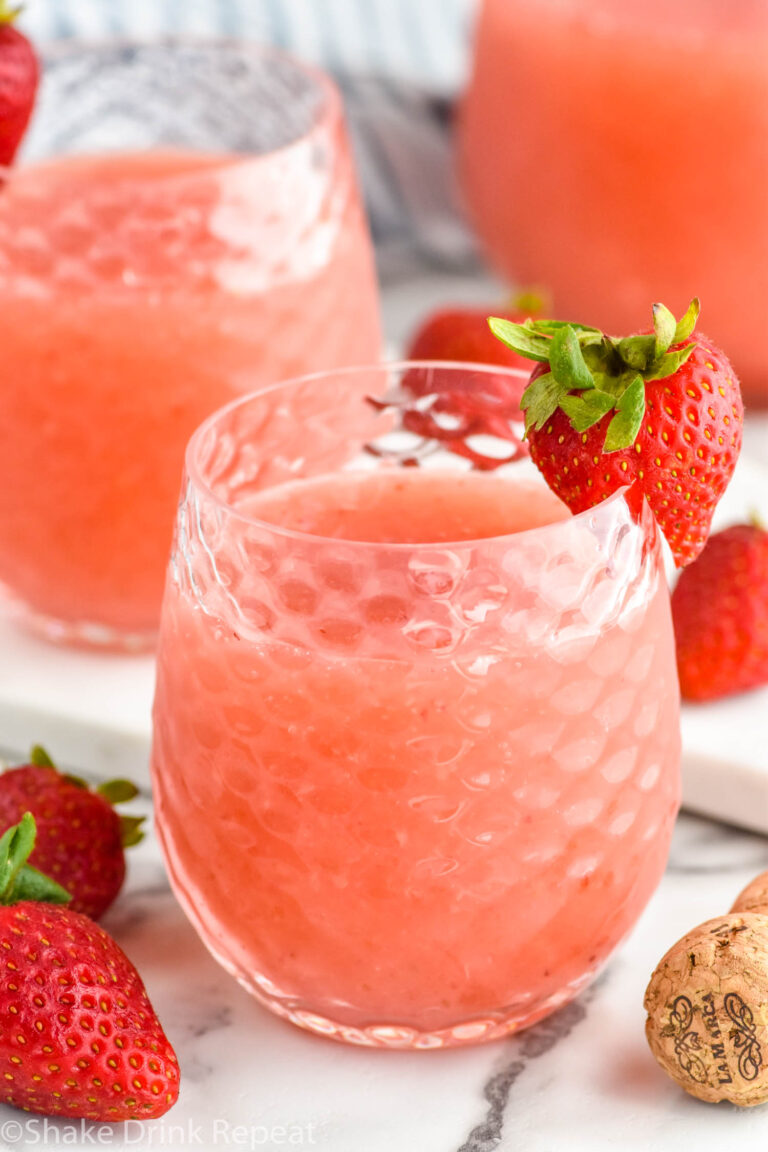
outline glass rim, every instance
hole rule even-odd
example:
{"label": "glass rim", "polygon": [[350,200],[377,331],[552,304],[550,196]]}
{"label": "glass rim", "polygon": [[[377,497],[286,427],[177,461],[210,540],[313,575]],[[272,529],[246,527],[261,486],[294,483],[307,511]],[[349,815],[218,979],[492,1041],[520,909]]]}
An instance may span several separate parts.
{"label": "glass rim", "polygon": [[[220,157],[221,164],[212,164],[207,170],[212,171],[238,167],[246,163],[271,162],[311,142],[317,135],[343,119],[343,104],[340,89],[331,75],[322,68],[279,46],[255,39],[220,36],[167,35],[157,38],[130,36],[69,38],[65,40],[44,42],[39,49],[43,64],[41,80],[45,79],[45,62],[121,48],[155,50],[171,49],[175,47],[194,48],[212,48],[216,51],[235,49],[242,54],[280,61],[310,81],[319,93],[318,105],[308,126],[277,147],[262,152],[204,151],[205,156]],[[85,149],[73,152],[53,153],[25,162],[23,150],[18,162],[11,166],[0,166],[0,177],[4,182],[17,180],[28,172],[46,167],[61,160],[120,155],[121,150]],[[192,171],[153,177],[153,184],[168,185],[199,178],[200,171]],[[155,148],[130,149],[130,153],[151,153]]]}
{"label": "glass rim", "polygon": [[[223,420],[233,413],[267,396],[311,383],[365,372],[400,373],[413,369],[433,369],[505,376],[524,381],[530,374],[522,369],[460,361],[404,359],[321,370],[288,379],[248,393],[233,400],[211,413],[194,431],[187,444],[184,457],[185,478],[203,499],[243,524],[310,546],[334,543],[349,549],[379,549],[412,552],[424,549],[465,550],[514,540],[527,541],[584,521],[590,516],[609,513],[618,502],[628,507],[625,497],[631,486],[627,484],[620,487],[602,501],[582,511],[542,525],[492,536],[483,536],[459,540],[421,541],[367,541],[328,536],[288,527],[245,513],[214,492],[199,467],[199,455],[202,441]],[[466,475],[471,469],[455,469],[455,476]],[[537,471],[538,481],[550,491],[543,478]],[[513,468],[520,461],[511,463],[506,467]]]}

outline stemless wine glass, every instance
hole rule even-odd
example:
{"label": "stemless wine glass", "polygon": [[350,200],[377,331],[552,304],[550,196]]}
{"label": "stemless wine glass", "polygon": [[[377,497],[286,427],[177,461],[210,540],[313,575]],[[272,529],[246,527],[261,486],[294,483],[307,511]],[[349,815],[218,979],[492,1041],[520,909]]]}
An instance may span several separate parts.
{"label": "stemless wine glass", "polygon": [[[497,387],[501,370],[419,363],[316,374],[239,400],[209,418],[190,441],[162,617],[154,720],[153,777],[158,829],[175,891],[209,949],[264,1005],[306,1029],[363,1045],[430,1048],[491,1039],[532,1023],[578,993],[637,919],[662,874],[679,797],[678,693],[669,603],[655,523],[645,504],[633,511],[623,492],[573,518],[525,462],[485,472],[425,454],[418,469],[410,452],[381,447],[404,434],[392,426],[414,370],[422,381],[414,411],[423,418],[430,372],[436,389]],[[521,390],[524,374],[507,372],[506,379]]]}
{"label": "stemless wine glass", "polygon": [[513,279],[549,288],[558,316],[599,323],[613,333],[633,332],[644,323],[650,301],[660,299],[680,313],[695,294],[702,297],[704,331],[728,350],[749,399],[768,406],[768,345],[764,339],[768,308],[768,4],[756,0],[482,0],[473,69],[460,120],[460,175],[476,227],[495,265]]}
{"label": "stemless wine glass", "polygon": [[372,252],[358,194],[338,93],[329,78],[272,49],[225,42],[166,42],[58,48],[46,60],[42,98],[29,143],[31,161],[5,173],[0,196],[0,340],[5,378],[0,395],[0,579],[7,601],[52,639],[118,646],[151,643],[156,631],[184,446],[199,421],[229,399],[293,374],[377,358],[380,338]]}

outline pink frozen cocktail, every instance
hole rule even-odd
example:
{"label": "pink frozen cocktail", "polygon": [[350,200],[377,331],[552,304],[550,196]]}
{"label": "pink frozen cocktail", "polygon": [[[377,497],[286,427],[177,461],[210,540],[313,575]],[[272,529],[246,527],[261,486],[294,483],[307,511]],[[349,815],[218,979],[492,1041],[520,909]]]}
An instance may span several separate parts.
{"label": "pink frozen cocktail", "polygon": [[[273,122],[268,151],[250,154],[172,149],[68,156],[20,167],[8,175],[0,193],[0,331],[5,381],[0,397],[0,585],[24,616],[53,638],[116,645],[147,642],[155,635],[184,445],[201,419],[233,397],[297,373],[369,360],[379,354],[377,297],[369,239],[358,195],[338,94],[327,79],[269,51],[230,48],[221,60],[251,76],[255,96],[240,115]],[[283,123],[268,100],[282,84],[291,90],[290,116]],[[123,66],[121,56],[109,73],[110,84]],[[125,89],[133,74],[126,64]]]}
{"label": "pink frozen cocktail", "polygon": [[[174,888],[210,949],[259,999],[300,1026],[368,1046],[433,1047],[489,1039],[529,1024],[577,994],[633,925],[662,874],[679,797],[678,695],[668,595],[653,517],[631,512],[621,492],[575,518],[523,464],[487,473],[448,467],[400,468],[381,458],[367,468],[360,450],[392,422],[366,402],[365,394],[382,395],[400,376],[394,368],[318,375],[245,399],[211,418],[191,441],[164,606],[159,655],[153,770],[158,824]],[[481,387],[486,369],[441,367],[439,380],[453,373]]]}

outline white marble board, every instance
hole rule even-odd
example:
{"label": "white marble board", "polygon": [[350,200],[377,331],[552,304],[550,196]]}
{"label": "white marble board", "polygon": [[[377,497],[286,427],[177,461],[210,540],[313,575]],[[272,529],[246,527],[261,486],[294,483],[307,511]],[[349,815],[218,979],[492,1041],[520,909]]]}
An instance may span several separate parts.
{"label": "white marble board", "polygon": [[[151,656],[112,656],[55,648],[28,634],[0,616],[0,749],[18,756],[34,742],[44,742],[62,764],[98,775],[127,775],[147,786],[154,668]],[[768,688],[710,705],[683,707],[683,793],[686,806],[698,812],[768,833]],[[441,300],[474,300],[486,302],[499,297],[499,287],[481,278],[409,275],[401,284],[392,284],[384,293],[384,326],[392,348],[403,347],[413,315],[422,315]],[[717,512],[716,527],[743,519],[757,509],[768,519],[768,452],[768,416],[749,419],[744,451],[735,477]]]}

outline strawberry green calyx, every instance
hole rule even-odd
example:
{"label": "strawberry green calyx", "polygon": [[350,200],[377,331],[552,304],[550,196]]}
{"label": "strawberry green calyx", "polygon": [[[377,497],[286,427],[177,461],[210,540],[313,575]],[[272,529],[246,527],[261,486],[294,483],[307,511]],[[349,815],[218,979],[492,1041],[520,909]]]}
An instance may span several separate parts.
{"label": "strawberry green calyx", "polygon": [[5,906],[24,901],[33,901],[55,904],[65,904],[71,902],[70,894],[57,883],[26,862],[34,849],[36,834],[36,825],[33,815],[27,811],[19,823],[11,827],[0,838],[0,904]]}
{"label": "strawberry green calyx", "polygon": [[133,847],[142,841],[144,837],[144,832],[141,826],[146,817],[139,817],[121,816],[120,820],[122,844],[124,848]]}
{"label": "strawberry green calyx", "polygon": [[113,806],[134,799],[138,794],[138,788],[129,780],[118,778],[104,783],[98,786],[96,791]]}
{"label": "strawberry green calyx", "polygon": [[493,334],[511,349],[543,366],[534,372],[520,403],[525,415],[526,433],[541,429],[558,409],[563,411],[576,431],[583,433],[611,413],[603,449],[606,453],[622,450],[633,444],[640,429],[645,409],[645,386],[647,382],[671,376],[686,362],[696,345],[691,339],[700,311],[699,299],[694,299],[679,322],[663,304],[653,305],[653,331],[615,340],[598,329],[579,324],[552,320],[527,320],[523,325],[492,316],[488,322]]}
{"label": "strawberry green calyx", "polygon": [[29,763],[36,766],[54,768],[56,767],[54,762],[46,750],[42,745],[33,745],[30,751],[29,758]]}
{"label": "strawberry green calyx", "polygon": [[[139,794],[139,789],[129,780],[118,778],[99,785],[94,791],[112,806],[132,800]],[[146,817],[139,817],[120,815],[121,835],[123,848],[135,846],[143,840],[144,834],[142,827]],[[58,771],[54,762],[42,745],[34,745],[30,751],[29,763],[36,766],[48,767]],[[87,781],[78,776],[66,773],[63,778],[69,783],[88,792],[89,788]]]}
{"label": "strawberry green calyx", "polygon": [[0,25],[13,23],[22,11],[24,6],[20,4],[15,5],[8,2],[8,0],[0,0]]}
{"label": "strawberry green calyx", "polygon": [[538,287],[529,287],[512,294],[508,300],[508,307],[510,311],[529,317],[542,316],[550,309],[550,298],[545,289]]}
{"label": "strawberry green calyx", "polygon": [[[138,795],[138,788],[130,781],[123,779],[115,779],[99,786],[96,791],[101,796],[112,806],[131,800]],[[142,827],[146,817],[136,816],[120,815],[121,836],[123,848],[135,846],[143,840],[144,834]]]}

